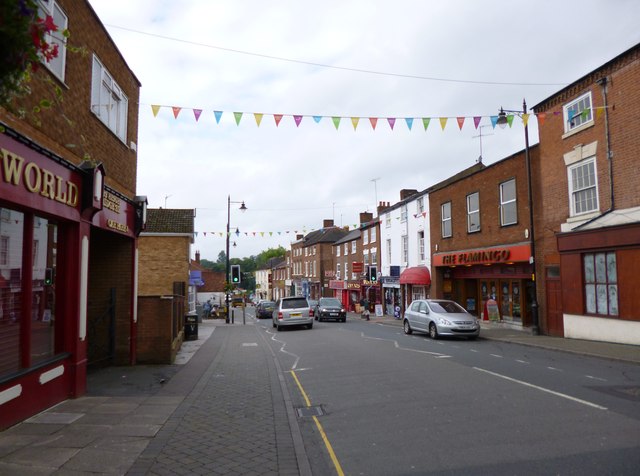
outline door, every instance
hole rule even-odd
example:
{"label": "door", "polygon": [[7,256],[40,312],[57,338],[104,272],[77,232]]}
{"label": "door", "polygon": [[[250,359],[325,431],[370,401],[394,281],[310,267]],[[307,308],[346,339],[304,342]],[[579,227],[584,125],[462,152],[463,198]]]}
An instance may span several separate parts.
{"label": "door", "polygon": [[563,315],[562,308],[562,290],[559,269],[555,267],[551,267],[546,270],[545,288],[546,292],[545,308],[546,314],[547,333],[553,336],[564,337]]}

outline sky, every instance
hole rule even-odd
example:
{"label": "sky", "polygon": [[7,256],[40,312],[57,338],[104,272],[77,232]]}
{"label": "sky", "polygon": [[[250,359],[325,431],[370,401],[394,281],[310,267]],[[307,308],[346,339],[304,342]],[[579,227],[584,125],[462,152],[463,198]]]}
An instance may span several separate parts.
{"label": "sky", "polygon": [[[482,0],[326,0],[322,2],[245,0],[88,0],[141,84],[139,110],[137,195],[147,195],[150,208],[195,208],[195,241],[191,252],[214,262],[225,248],[228,199],[230,203],[231,257],[244,258],[278,246],[288,248],[296,236],[322,227],[325,218],[353,229],[363,211],[375,213],[377,202],[398,203],[401,189],[425,189],[482,160],[487,166],[524,148],[524,126],[518,117],[506,129],[494,128],[490,120],[501,108],[521,111],[524,99],[530,108],[639,42],[640,1],[634,0]],[[537,121],[529,119],[530,143],[538,143]],[[369,118],[378,118],[375,130]],[[259,127],[255,114],[263,114]],[[425,131],[423,118],[431,119]],[[405,117],[414,119],[410,129]],[[332,117],[341,118],[337,128]],[[248,210],[238,210],[242,201]],[[283,115],[278,126],[275,115]],[[355,129],[352,118],[360,118]],[[473,117],[481,118],[477,128]]]}

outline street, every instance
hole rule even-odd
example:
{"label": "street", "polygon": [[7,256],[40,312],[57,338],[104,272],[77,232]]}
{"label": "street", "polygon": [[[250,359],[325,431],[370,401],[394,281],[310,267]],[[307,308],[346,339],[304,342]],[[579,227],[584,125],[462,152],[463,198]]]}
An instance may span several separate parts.
{"label": "street", "polygon": [[451,474],[635,474],[640,460],[640,407],[637,390],[640,386],[640,368],[634,365],[486,340],[432,340],[424,335],[405,336],[399,326],[375,325],[350,318],[347,323],[315,322],[313,330],[295,329],[276,332],[269,320],[258,321],[262,336],[278,360],[296,408],[305,448],[314,474],[417,474],[429,472]]}

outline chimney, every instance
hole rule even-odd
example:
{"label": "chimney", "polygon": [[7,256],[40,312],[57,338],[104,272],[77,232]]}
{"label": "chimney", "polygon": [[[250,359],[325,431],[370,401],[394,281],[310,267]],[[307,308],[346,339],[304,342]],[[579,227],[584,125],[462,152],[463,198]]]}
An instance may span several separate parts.
{"label": "chimney", "polygon": [[418,193],[418,191],[413,189],[402,189],[400,192],[400,199],[401,201],[406,199],[413,195]]}
{"label": "chimney", "polygon": [[360,224],[361,226],[373,220],[373,214],[370,212],[362,212],[359,214]]}
{"label": "chimney", "polygon": [[201,252],[197,251],[195,253],[195,259],[196,263],[200,264],[200,253]]}
{"label": "chimney", "polygon": [[324,220],[323,221],[323,228],[329,228],[334,226],[334,220],[332,219],[326,219]]}
{"label": "chimney", "polygon": [[297,234],[296,236],[296,240],[300,240],[303,239],[304,235],[300,234]]}
{"label": "chimney", "polygon": [[378,216],[390,207],[390,203],[388,202],[379,202],[378,206],[377,207],[377,214]]}

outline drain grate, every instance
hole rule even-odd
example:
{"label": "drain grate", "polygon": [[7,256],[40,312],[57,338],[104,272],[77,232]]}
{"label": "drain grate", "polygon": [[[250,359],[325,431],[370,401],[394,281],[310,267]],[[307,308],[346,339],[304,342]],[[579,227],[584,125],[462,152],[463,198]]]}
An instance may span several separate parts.
{"label": "drain grate", "polygon": [[321,416],[325,414],[325,413],[321,406],[312,406],[306,407],[296,408],[297,415],[301,418],[317,416]]}

